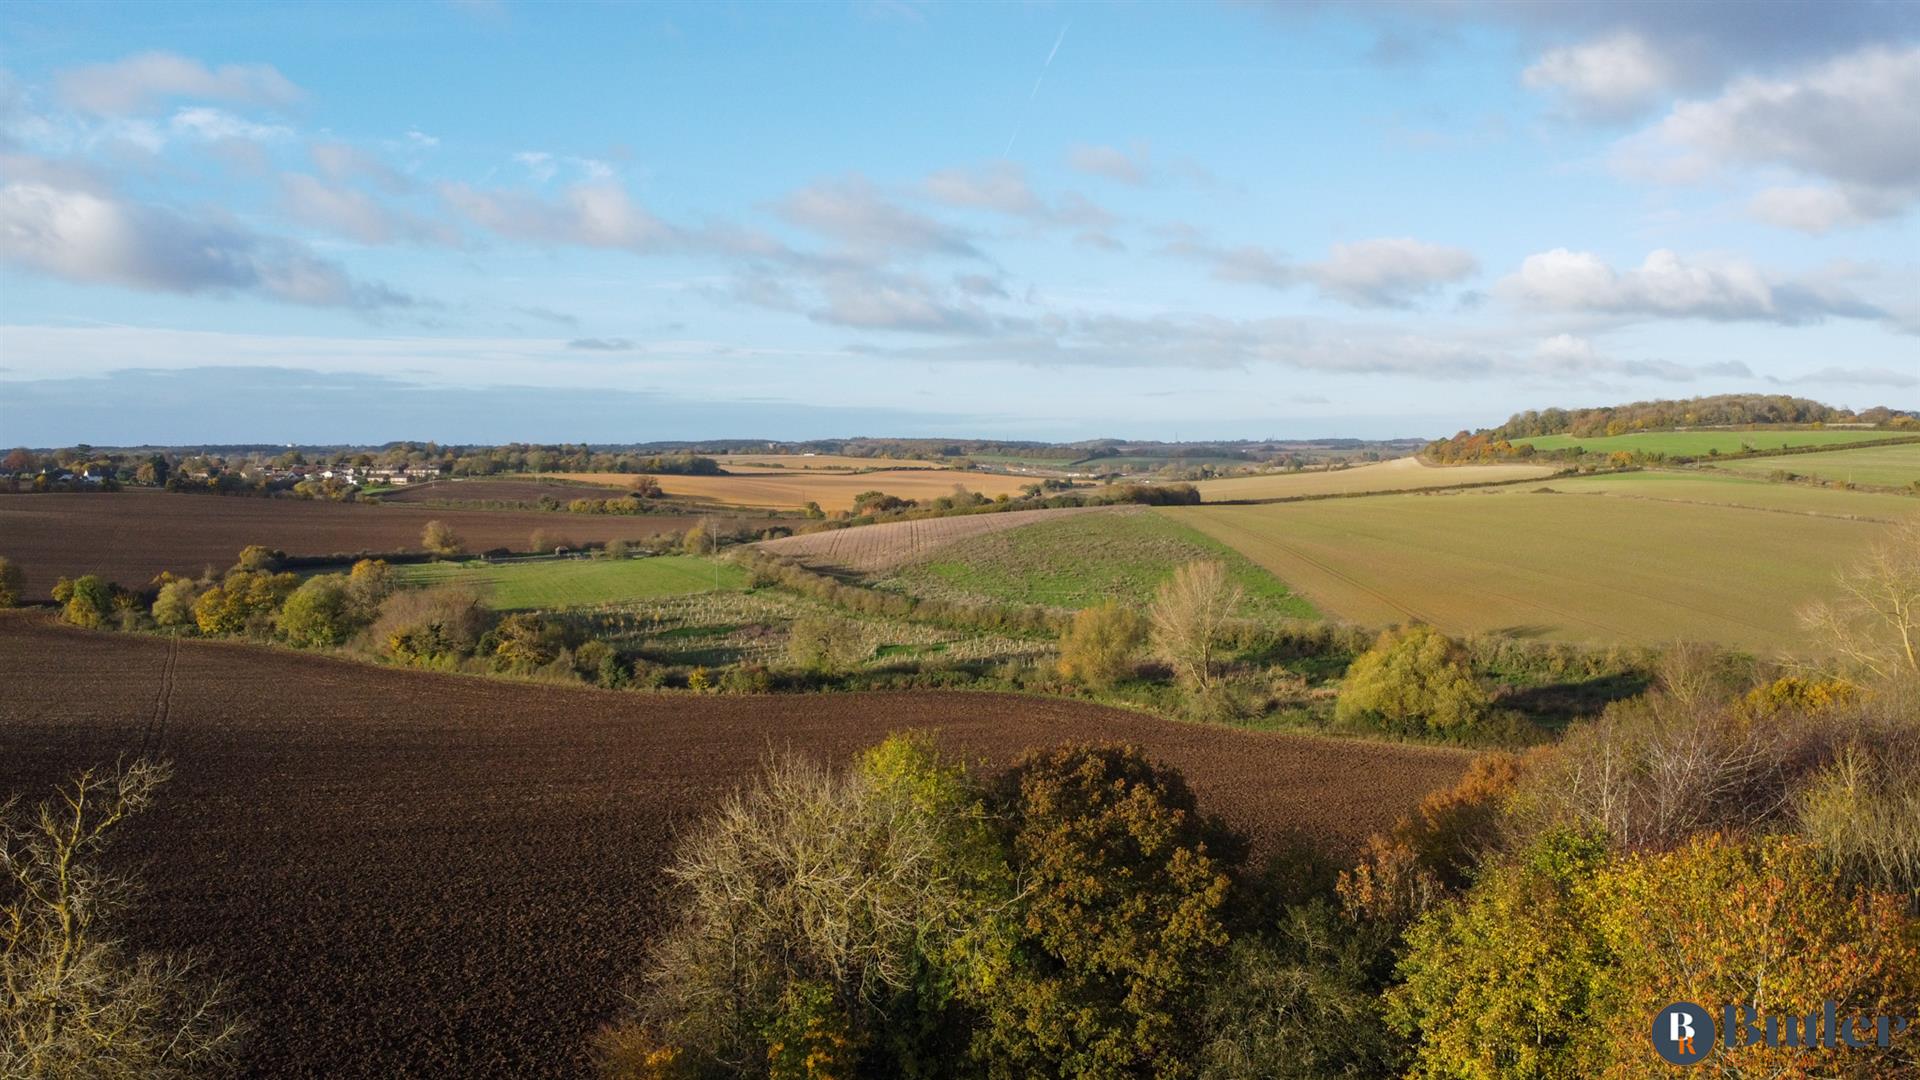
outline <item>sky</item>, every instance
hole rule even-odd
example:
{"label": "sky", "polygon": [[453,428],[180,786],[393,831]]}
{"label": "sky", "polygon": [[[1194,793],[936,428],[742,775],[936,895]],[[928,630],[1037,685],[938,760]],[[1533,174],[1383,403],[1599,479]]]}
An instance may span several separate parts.
{"label": "sky", "polygon": [[1850,407],[1920,404],[1920,3],[1448,2],[1161,4],[186,4],[0,4],[0,445],[577,441],[884,436],[1185,439],[1433,436],[1497,423],[1516,410],[1734,392],[1792,393]]}

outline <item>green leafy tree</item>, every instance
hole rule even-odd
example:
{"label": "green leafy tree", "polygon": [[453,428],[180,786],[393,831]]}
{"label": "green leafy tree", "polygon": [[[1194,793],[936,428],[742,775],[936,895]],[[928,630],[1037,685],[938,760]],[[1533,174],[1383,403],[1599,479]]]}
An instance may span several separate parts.
{"label": "green leafy tree", "polygon": [[20,604],[24,591],[24,573],[19,565],[6,557],[0,555],[0,608],[12,608]]}
{"label": "green leafy tree", "polygon": [[1474,731],[1489,713],[1489,698],[1475,680],[1463,649],[1433,628],[1417,624],[1398,631],[1383,632],[1372,648],[1351,664],[1336,701],[1335,719],[1342,724],[1373,724],[1409,734],[1465,734]]}
{"label": "green leafy tree", "polygon": [[85,575],[69,583],[62,609],[62,616],[69,624],[89,628],[104,627],[113,612],[113,587],[96,575]]}
{"label": "green leafy tree", "polygon": [[287,597],[276,618],[276,625],[283,637],[294,645],[302,647],[329,647],[343,644],[361,626],[361,611],[353,597],[347,575],[333,574],[313,577],[304,582]]}
{"label": "green leafy tree", "polygon": [[787,652],[790,663],[803,670],[818,673],[832,673],[846,669],[864,659],[871,649],[859,625],[851,620],[809,615],[796,619],[789,629]]}
{"label": "green leafy tree", "polygon": [[1145,623],[1138,615],[1118,602],[1112,600],[1078,611],[1061,640],[1058,670],[1062,676],[1096,688],[1109,686],[1128,674],[1133,656],[1145,637]]}
{"label": "green leafy tree", "polygon": [[155,623],[163,628],[174,629],[195,627],[195,604],[202,588],[195,582],[187,579],[175,579],[165,583],[159,589],[151,610]]}
{"label": "green leafy tree", "polygon": [[1156,765],[1131,745],[1074,746],[1027,756],[1008,776],[1014,871],[1026,887],[1021,899],[1020,961],[992,984],[977,1045],[999,1075],[1089,1078],[1193,1076],[1196,1032],[1188,1010],[1199,996],[1206,967],[1219,957],[1228,939],[1221,915],[1230,883],[1221,847],[1230,838],[1199,816],[1193,796],[1177,771]]}

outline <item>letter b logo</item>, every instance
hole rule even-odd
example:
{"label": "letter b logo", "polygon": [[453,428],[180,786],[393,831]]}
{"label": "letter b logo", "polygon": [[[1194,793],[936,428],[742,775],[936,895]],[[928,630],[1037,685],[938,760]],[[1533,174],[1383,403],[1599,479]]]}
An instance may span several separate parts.
{"label": "letter b logo", "polygon": [[1715,1030],[1711,1015],[1701,1006],[1686,1001],[1669,1005],[1655,1017],[1651,1029],[1651,1040],[1657,1054],[1666,1062],[1677,1065],[1692,1065],[1705,1059],[1714,1048]]}

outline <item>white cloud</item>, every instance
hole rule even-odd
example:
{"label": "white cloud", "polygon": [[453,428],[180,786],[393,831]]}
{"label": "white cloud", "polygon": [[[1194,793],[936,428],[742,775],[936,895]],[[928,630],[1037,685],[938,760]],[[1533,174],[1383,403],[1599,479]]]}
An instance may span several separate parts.
{"label": "white cloud", "polygon": [[401,193],[412,187],[407,178],[367,151],[343,142],[315,142],[309,149],[309,153],[316,166],[329,178],[339,182],[363,177],[390,193]]}
{"label": "white cloud", "polygon": [[537,151],[526,151],[513,154],[514,160],[525,166],[536,182],[545,183],[553,179],[558,169],[551,154]]}
{"label": "white cloud", "polygon": [[1542,310],[1640,317],[1700,318],[1721,321],[1753,320],[1790,324],[1813,322],[1829,317],[1882,318],[1883,312],[1834,284],[1810,279],[1780,280],[1742,259],[1689,262],[1671,250],[1652,251],[1639,268],[1617,271],[1596,254],[1561,248],[1527,257],[1518,273],[1502,281],[1497,288],[1502,295],[1525,306]]}
{"label": "white cloud", "polygon": [[1072,192],[1051,203],[1040,197],[1028,182],[1023,168],[1015,164],[1003,162],[977,169],[952,169],[939,171],[928,177],[922,187],[929,198],[953,207],[986,210],[1045,223],[1085,227],[1104,227],[1112,223],[1112,216],[1080,195]]}
{"label": "white cloud", "polygon": [[679,232],[631,200],[623,189],[610,183],[588,183],[571,186],[551,201],[519,193],[477,190],[465,184],[445,183],[437,188],[442,198],[473,224],[504,237],[533,243],[628,250],[637,253],[653,253],[672,247],[682,239]]}
{"label": "white cloud", "polygon": [[1715,98],[1680,103],[1658,124],[1620,145],[1615,158],[1625,171],[1668,181],[1694,181],[1732,170],[1782,168],[1826,182],[1820,187],[1777,188],[1761,194],[1751,208],[1763,220],[1811,231],[1898,215],[1920,198],[1920,45],[1901,48],[1873,46],[1827,61],[1790,78],[1736,80]]}
{"label": "white cloud", "polygon": [[1323,292],[1359,306],[1403,307],[1444,285],[1464,280],[1477,272],[1478,264],[1470,252],[1402,237],[1377,239],[1333,246],[1328,260],[1305,267],[1305,273]]}
{"label": "white cloud", "polygon": [[1151,173],[1150,154],[1145,143],[1136,143],[1128,150],[1105,145],[1076,144],[1069,149],[1068,165],[1077,171],[1136,186],[1145,185]]}
{"label": "white cloud", "polygon": [[366,193],[352,188],[330,185],[314,177],[302,174],[289,174],[281,177],[281,205],[290,216],[301,223],[370,244],[386,244],[402,241],[425,242],[456,247],[460,238],[453,230],[383,204]]}
{"label": "white cloud", "polygon": [[414,301],[385,287],[355,282],[341,267],[292,242],[256,234],[232,223],[192,219],[165,208],[127,202],[101,191],[63,188],[42,182],[13,182],[0,189],[0,257],[18,266],[78,282],[113,284],[151,291],[183,293],[256,292],[275,299],[308,305],[371,308],[406,306]]}
{"label": "white cloud", "polygon": [[796,191],[780,203],[776,210],[789,222],[839,241],[854,252],[871,258],[900,254],[939,254],[974,257],[979,253],[963,231],[906,209],[886,199],[870,182],[857,175],[833,181],[824,181]]}
{"label": "white cloud", "polygon": [[169,121],[169,129],[175,134],[208,141],[239,140],[258,142],[270,142],[291,138],[293,130],[285,126],[262,124],[247,120],[217,108],[195,106],[178,109]]}
{"label": "white cloud", "polygon": [[199,62],[172,53],[148,52],[110,63],[89,65],[62,72],[57,79],[62,96],[77,108],[105,116],[143,112],[165,99],[182,98],[219,101],[239,105],[285,108],[298,103],[303,96],[301,90],[269,64],[233,64],[211,69]]}
{"label": "white cloud", "polygon": [[1644,112],[1673,84],[1675,72],[1672,62],[1637,32],[1621,31],[1586,43],[1550,49],[1523,72],[1523,81],[1527,87],[1559,95],[1576,115],[1593,120],[1620,120]]}

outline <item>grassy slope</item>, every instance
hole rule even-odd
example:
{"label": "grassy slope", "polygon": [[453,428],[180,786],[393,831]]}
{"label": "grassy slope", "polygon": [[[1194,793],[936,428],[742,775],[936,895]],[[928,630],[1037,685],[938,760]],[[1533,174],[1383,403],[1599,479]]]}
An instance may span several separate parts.
{"label": "grassy slope", "polygon": [[1334,470],[1317,469],[1207,480],[1195,484],[1205,502],[1269,499],[1467,485],[1550,476],[1559,466],[1506,463],[1489,465],[1429,466],[1410,457]]}
{"label": "grassy slope", "polygon": [[1230,548],[1167,517],[1151,513],[1074,515],[972,539],[941,549],[931,558],[902,568],[883,584],[919,595],[966,598],[1080,608],[1111,598],[1142,607],[1178,566],[1196,559],[1224,559],[1248,596],[1244,609],[1250,615],[1310,618],[1316,614],[1312,606],[1271,575]]}
{"label": "grassy slope", "polygon": [[1643,432],[1616,436],[1549,435],[1514,440],[1515,444],[1530,443],[1540,450],[1557,450],[1578,446],[1588,452],[1610,452],[1621,450],[1678,455],[1705,455],[1717,449],[1722,454],[1737,453],[1748,447],[1765,450],[1807,446],[1843,445],[1848,443],[1890,438],[1896,432],[1869,430],[1761,429],[1752,430]]}
{"label": "grassy slope", "polygon": [[1909,444],[1834,451],[1775,459],[1751,459],[1719,463],[1718,468],[1750,475],[1764,476],[1778,470],[1830,480],[1899,488],[1920,482],[1920,442]]}
{"label": "grassy slope", "polygon": [[403,585],[457,585],[477,588],[487,597],[490,605],[501,610],[550,609],[587,606],[661,596],[738,589],[744,586],[744,573],[732,565],[688,556],[663,556],[639,559],[534,559],[492,564],[481,562],[446,562],[397,566],[394,571]]}
{"label": "grassy slope", "polygon": [[1805,643],[1794,612],[1805,603],[1831,594],[1833,574],[1887,532],[1883,522],[1692,501],[1508,490],[1447,495],[1413,495],[1261,506],[1172,508],[1160,511],[1233,545],[1289,582],[1327,613],[1367,625],[1419,619],[1456,633],[1501,631],[1561,640],[1661,643],[1684,637],[1762,651]]}

